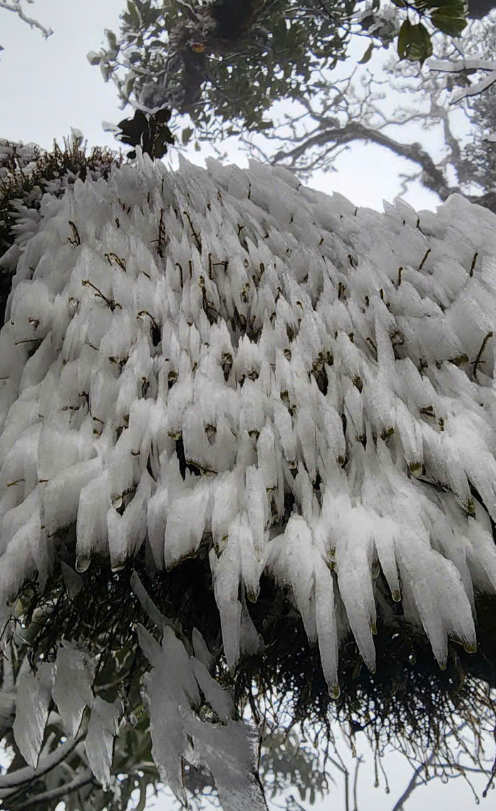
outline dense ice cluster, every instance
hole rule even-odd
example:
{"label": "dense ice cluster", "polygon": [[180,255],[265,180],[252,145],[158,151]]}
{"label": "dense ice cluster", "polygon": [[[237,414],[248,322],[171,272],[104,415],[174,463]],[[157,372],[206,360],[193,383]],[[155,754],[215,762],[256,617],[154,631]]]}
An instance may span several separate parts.
{"label": "dense ice cluster", "polygon": [[185,163],[176,174],[143,159],[114,171],[109,181],[77,181],[61,200],[45,195],[35,231],[29,221],[0,338],[0,601],[6,616],[8,600],[33,573],[44,583],[67,528],[75,527],[78,569],[83,572],[97,555],[107,557],[117,570],[144,546],[150,565],[171,568],[196,553],[203,539],[211,538],[210,564],[228,664],[261,644],[246,605],[256,600],[263,571],[289,588],[310,640],[318,643],[328,686],[336,686],[339,640],[351,629],[366,664],[373,670],[377,600],[388,617],[382,582],[387,582],[394,601],[402,601],[406,618],[424,628],[439,663],[445,663],[448,635],[474,647],[474,591],[496,589],[496,556],[490,522],[496,519],[496,399],[493,385],[496,305],[496,216],[453,195],[436,213],[416,213],[400,200],[380,214],[302,187],[287,171],[253,164],[245,171],[211,162],[206,171]]}

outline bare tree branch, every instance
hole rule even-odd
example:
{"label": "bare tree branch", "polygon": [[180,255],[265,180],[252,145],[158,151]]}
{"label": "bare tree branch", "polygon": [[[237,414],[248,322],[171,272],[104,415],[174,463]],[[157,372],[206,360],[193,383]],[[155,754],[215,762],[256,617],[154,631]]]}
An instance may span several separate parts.
{"label": "bare tree branch", "polygon": [[433,752],[425,763],[420,764],[414,771],[410,780],[402,795],[398,799],[393,807],[392,811],[402,811],[407,800],[420,782],[427,782],[421,778],[421,774],[433,760],[436,754]]}
{"label": "bare tree branch", "polygon": [[358,122],[352,122],[342,127],[325,130],[311,137],[292,149],[279,151],[270,161],[273,165],[289,159],[290,167],[295,165],[296,160],[313,147],[322,147],[332,142],[336,145],[342,145],[357,141],[362,141],[386,147],[394,153],[418,164],[422,170],[422,182],[424,186],[438,194],[443,199],[458,189],[449,187],[443,173],[436,165],[431,157],[422,147],[419,143],[405,144],[397,141],[380,131],[369,128]]}

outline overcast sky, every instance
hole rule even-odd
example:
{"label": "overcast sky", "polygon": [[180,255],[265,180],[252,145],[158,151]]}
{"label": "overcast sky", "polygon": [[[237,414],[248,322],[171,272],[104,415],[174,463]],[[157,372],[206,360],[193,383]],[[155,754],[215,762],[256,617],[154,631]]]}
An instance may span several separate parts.
{"label": "overcast sky", "polygon": [[[85,57],[89,50],[99,50],[105,27],[118,31],[118,17],[124,6],[124,0],[39,0],[26,8],[27,12],[55,32],[45,41],[37,30],[32,30],[12,13],[0,9],[0,43],[5,49],[0,56],[0,137],[34,143],[49,148],[55,137],[60,143],[71,127],[80,128],[91,145],[117,146],[114,139],[102,130],[102,121],[117,122],[127,114],[120,110],[114,85],[104,83],[98,67],[92,67]],[[356,147],[338,160],[338,173],[316,175],[311,185],[327,192],[339,191],[357,204],[382,209],[382,199],[391,200],[400,192],[399,172],[406,170],[406,164],[385,150],[370,146]],[[362,769],[359,784],[359,811],[390,811],[408,782],[412,771],[401,756],[390,754],[383,761],[391,787],[389,797],[384,794],[384,779],[378,788],[374,788],[373,762],[370,758]],[[418,789],[406,805],[407,811],[424,811],[426,806],[441,811],[467,811],[475,807],[471,789],[461,778],[445,786],[438,780]],[[417,187],[406,198],[417,208],[434,208],[439,203],[433,194]],[[343,811],[342,784],[338,783],[325,801],[313,808]],[[164,797],[149,805],[160,811],[166,811],[172,807]],[[246,160],[231,149],[232,158],[243,164]],[[480,791],[486,782],[479,779],[473,782]],[[198,153],[192,153],[191,158],[199,162]],[[491,798],[486,801],[489,808]]]}

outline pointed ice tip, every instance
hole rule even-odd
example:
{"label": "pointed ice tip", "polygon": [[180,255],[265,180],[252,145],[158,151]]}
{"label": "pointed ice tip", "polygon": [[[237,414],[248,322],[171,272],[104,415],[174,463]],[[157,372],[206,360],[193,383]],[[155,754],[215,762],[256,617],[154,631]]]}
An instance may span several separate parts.
{"label": "pointed ice tip", "polygon": [[120,561],[113,563],[111,566],[111,571],[114,572],[118,572],[124,569],[126,564],[126,561]]}
{"label": "pointed ice tip", "polygon": [[446,661],[442,661],[438,662],[440,670],[443,671],[445,671],[447,667],[447,665]]}
{"label": "pointed ice tip", "polygon": [[332,699],[336,700],[339,698],[340,694],[340,689],[339,685],[333,685],[329,687],[329,694],[331,698]]}
{"label": "pointed ice tip", "polygon": [[475,642],[473,643],[465,643],[463,646],[465,651],[470,654],[478,652],[477,651],[477,643]]}
{"label": "pointed ice tip", "polygon": [[256,603],[258,599],[258,592],[257,592],[252,589],[247,589],[246,594],[246,595],[248,599],[251,603]]}
{"label": "pointed ice tip", "polygon": [[401,600],[401,593],[399,589],[394,589],[392,593],[392,598],[394,602],[400,602]]}
{"label": "pointed ice tip", "polygon": [[92,559],[80,556],[76,558],[76,565],[75,567],[77,572],[82,573],[86,572],[90,565],[91,560]]}
{"label": "pointed ice tip", "polygon": [[422,472],[422,468],[423,466],[421,462],[417,461],[414,461],[409,463],[409,470],[412,475],[416,477],[417,477],[421,476]]}

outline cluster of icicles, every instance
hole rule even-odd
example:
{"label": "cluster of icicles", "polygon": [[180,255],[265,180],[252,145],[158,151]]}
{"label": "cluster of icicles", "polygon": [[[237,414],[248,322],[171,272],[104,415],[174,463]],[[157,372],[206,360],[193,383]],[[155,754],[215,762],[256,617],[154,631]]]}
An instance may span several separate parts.
{"label": "cluster of icicles", "polygon": [[367,667],[375,669],[374,635],[378,600],[387,618],[384,583],[408,620],[425,629],[440,665],[446,661],[448,635],[474,650],[474,591],[496,590],[496,554],[490,522],[496,520],[496,391],[493,385],[496,306],[496,217],[456,195],[437,211],[416,213],[401,200],[381,214],[303,187],[287,170],[251,164],[248,171],[209,162],[207,171],[184,163],[177,173],[140,156],[136,163],[114,170],[109,181],[76,182],[61,200],[45,195],[38,218],[19,219],[16,273],[0,342],[0,603],[8,614],[7,602],[30,575],[46,581],[66,529],[76,526],[77,568],[84,572],[94,556],[106,556],[118,570],[144,546],[150,566],[169,569],[197,553],[202,540],[211,537],[210,564],[228,665],[261,645],[247,606],[257,599],[262,572],[288,587],[311,642],[317,643],[329,689],[336,689],[339,642],[351,630]]}

